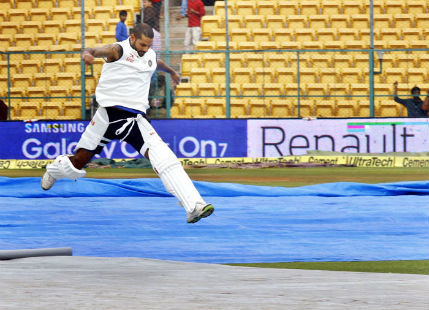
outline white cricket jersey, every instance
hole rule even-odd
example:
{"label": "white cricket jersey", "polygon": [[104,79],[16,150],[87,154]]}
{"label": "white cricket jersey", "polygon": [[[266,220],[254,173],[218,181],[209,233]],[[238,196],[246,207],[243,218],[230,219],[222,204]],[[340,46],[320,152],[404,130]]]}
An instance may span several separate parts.
{"label": "white cricket jersey", "polygon": [[123,50],[123,54],[121,58],[114,62],[108,62],[103,65],[101,75],[95,93],[97,102],[103,107],[107,107],[119,105],[145,112],[149,107],[148,97],[151,79],[152,75],[156,69],[157,63],[156,58],[156,54],[150,47],[143,57],[139,56],[137,51],[132,48],[127,38],[126,40],[115,43],[122,46]]}

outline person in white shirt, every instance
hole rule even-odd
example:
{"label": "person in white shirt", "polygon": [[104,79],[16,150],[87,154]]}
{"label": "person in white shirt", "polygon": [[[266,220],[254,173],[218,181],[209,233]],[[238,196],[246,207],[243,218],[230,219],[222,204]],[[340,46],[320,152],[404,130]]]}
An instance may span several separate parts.
{"label": "person in white shirt", "polygon": [[75,149],[75,155],[59,155],[54,162],[46,167],[46,171],[41,180],[41,185],[44,190],[49,190],[57,180],[65,178],[77,180],[87,174],[82,168],[112,140],[119,139],[132,145],[136,150],[149,159],[154,170],[161,179],[167,191],[176,196],[187,213],[187,223],[194,223],[212,214],[214,210],[213,206],[205,202],[195,187],[175,155],[146,119],[145,111],[149,108],[148,97],[151,78],[157,66],[156,54],[151,48],[154,33],[152,29],[149,25],[141,23],[133,28],[128,39],[117,43],[98,48],[86,48],[82,53],[82,58],[86,65],[92,64],[96,57],[106,59],[95,93],[99,108],[83,133]]}

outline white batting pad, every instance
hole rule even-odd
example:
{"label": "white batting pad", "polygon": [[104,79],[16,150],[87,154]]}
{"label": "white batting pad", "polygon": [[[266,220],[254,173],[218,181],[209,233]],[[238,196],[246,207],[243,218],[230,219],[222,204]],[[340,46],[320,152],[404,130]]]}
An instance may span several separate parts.
{"label": "white batting pad", "polygon": [[143,137],[145,143],[140,152],[144,155],[145,151],[149,148],[149,159],[155,172],[159,175],[167,191],[178,198],[178,199],[187,212],[191,212],[195,209],[197,202],[205,204],[204,200],[196,189],[194,185],[182,166],[180,162],[168,146],[159,136],[147,120],[142,117],[138,117],[138,125]]}
{"label": "white batting pad", "polygon": [[65,178],[70,178],[68,179],[76,180],[86,175],[86,171],[82,169],[83,170],[76,169],[71,162],[67,155],[61,155],[56,158],[54,162],[50,164],[46,167],[47,172],[54,178],[57,180]]}

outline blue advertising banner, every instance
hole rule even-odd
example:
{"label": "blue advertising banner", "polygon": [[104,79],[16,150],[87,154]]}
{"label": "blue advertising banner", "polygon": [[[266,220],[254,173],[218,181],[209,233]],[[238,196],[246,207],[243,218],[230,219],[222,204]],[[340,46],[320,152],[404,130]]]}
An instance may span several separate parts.
{"label": "blue advertising banner", "polygon": [[[179,158],[191,157],[245,157],[247,153],[247,135],[246,131],[247,125],[246,120],[153,120],[152,124],[162,138],[169,145]],[[20,122],[0,122],[0,159],[52,159],[61,154],[70,154],[78,142],[88,123],[87,121],[41,121],[28,123]],[[142,157],[129,144],[113,141],[103,149],[103,152],[97,158],[131,158]]]}

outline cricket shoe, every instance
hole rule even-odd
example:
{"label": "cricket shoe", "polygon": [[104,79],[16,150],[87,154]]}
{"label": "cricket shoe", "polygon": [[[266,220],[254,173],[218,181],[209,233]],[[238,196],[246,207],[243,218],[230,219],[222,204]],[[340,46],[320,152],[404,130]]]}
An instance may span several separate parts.
{"label": "cricket shoe", "polygon": [[49,190],[54,184],[56,180],[54,177],[53,177],[46,171],[41,180],[41,186],[43,190]]}
{"label": "cricket shoe", "polygon": [[197,203],[195,208],[193,212],[187,213],[187,223],[195,223],[199,221],[200,219],[205,218],[209,216],[214,212],[214,208],[211,204],[207,204]]}

